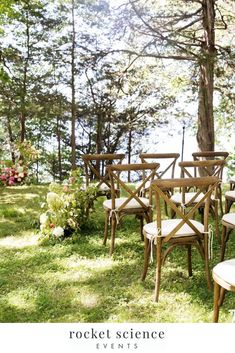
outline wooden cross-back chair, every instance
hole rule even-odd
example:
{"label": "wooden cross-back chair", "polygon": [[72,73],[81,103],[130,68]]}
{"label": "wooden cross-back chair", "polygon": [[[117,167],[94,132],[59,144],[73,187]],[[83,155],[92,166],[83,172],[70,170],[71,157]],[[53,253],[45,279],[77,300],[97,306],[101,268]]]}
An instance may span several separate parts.
{"label": "wooden cross-back chair", "polygon": [[[150,255],[156,245],[156,275],[154,300],[158,301],[159,297],[161,277],[161,269],[168,254],[177,246],[183,246],[187,248],[188,258],[188,270],[189,276],[192,276],[191,247],[194,245],[200,253],[205,263],[205,269],[208,288],[212,287],[211,286],[209,266],[210,230],[208,219],[211,196],[213,190],[217,187],[219,180],[217,177],[203,177],[199,178],[154,180],[151,185],[151,190],[156,199],[156,221],[146,224],[143,229],[145,242],[144,261],[144,268],[142,276],[143,281],[146,276],[149,264]],[[189,209],[179,209],[172,201],[170,197],[164,192],[165,188],[181,188],[182,203],[185,203],[185,198],[187,190],[192,187],[196,188],[196,194],[188,202],[193,206]],[[172,209],[173,209],[178,218],[174,219],[163,219],[161,204],[161,199]],[[204,212],[203,223],[193,219],[195,213],[202,205],[204,203]],[[203,197],[195,203],[195,199],[203,192]]]}
{"label": "wooden cross-back chair", "polygon": [[[225,151],[204,151],[202,152],[196,152],[192,153],[193,158],[195,161],[208,160],[221,160],[225,161],[229,155],[229,153]],[[222,195],[221,185],[220,187],[219,185],[220,199],[220,206],[221,214],[223,214]],[[222,182],[223,174],[223,168],[221,168],[220,173],[221,171],[221,175],[219,176]],[[194,177],[195,176],[197,176],[195,173]],[[196,170],[195,172],[196,173]]]}
{"label": "wooden cross-back chair", "polygon": [[233,175],[229,181],[230,189],[230,191],[234,191],[235,189],[235,175]]}
{"label": "wooden cross-back chair", "polygon": [[[147,163],[151,162],[151,163],[155,162],[160,164],[160,169],[159,171],[158,169],[156,174],[158,179],[162,178],[166,178],[166,175],[168,171],[170,174],[169,178],[174,178],[174,177],[176,162],[180,155],[179,153],[141,153],[139,156],[141,160],[142,163]],[[164,166],[160,163],[165,160],[166,164],[165,166]]]}
{"label": "wooden cross-back chair", "polygon": [[[121,164],[124,158],[125,158],[125,154],[85,154],[81,157],[84,163],[86,178],[86,186],[88,187],[90,183],[95,181],[97,190],[97,196],[107,196],[107,198],[111,198],[111,186],[108,174],[106,168],[108,165],[115,164]],[[119,186],[117,183],[115,187],[115,191],[118,195],[119,190]]]}
{"label": "wooden cross-back chair", "polygon": [[234,175],[229,179],[230,190],[225,192],[224,197],[225,195],[225,213],[228,213],[230,211],[231,207],[235,201],[235,175]]}
{"label": "wooden cross-back chair", "polygon": [[201,152],[196,152],[192,153],[193,158],[195,161],[200,160],[209,160],[209,159],[213,160],[217,159],[226,160],[229,155],[229,153],[225,151],[205,151]]}
{"label": "wooden cross-back chair", "polygon": [[[111,239],[110,254],[111,256],[114,250],[116,227],[120,220],[126,215],[136,215],[141,221],[141,235],[142,233],[143,222],[145,218],[148,223],[151,219],[152,215],[152,210],[151,193],[148,198],[139,196],[140,189],[143,188],[148,181],[152,181],[159,166],[160,165],[156,163],[146,164],[127,164],[108,166],[107,168],[111,184],[111,200],[104,201],[103,205],[106,216],[105,221],[104,244],[105,246],[108,236],[109,224],[111,224]],[[122,177],[123,173],[134,172],[141,172],[145,171],[145,175],[140,185],[137,189],[133,190],[126,180],[124,181]],[[115,190],[115,184],[118,184],[125,194],[125,197],[117,197]]]}
{"label": "wooden cross-back chair", "polygon": [[[181,177],[186,178],[199,177],[201,172],[206,176],[214,176],[219,178],[220,182],[214,192],[212,196],[211,205],[211,210],[213,214],[215,220],[216,232],[217,239],[219,240],[219,235],[218,204],[222,204],[222,192],[220,184],[221,182],[221,177],[225,162],[224,160],[203,160],[201,161],[188,161],[180,162],[179,166],[181,169]],[[174,194],[171,199],[177,206],[181,206],[181,197],[180,192]],[[189,190],[187,191],[186,196],[184,207],[188,207],[188,199],[190,199],[195,193]],[[203,198],[203,193],[194,201],[197,202],[202,196]],[[221,205],[221,213],[223,211]],[[174,216],[174,213],[171,215]]]}
{"label": "wooden cross-back chair", "polygon": [[230,191],[226,191],[224,195],[225,199],[225,213],[231,212],[230,211],[230,210],[232,206],[235,201],[235,190],[228,190]]}
{"label": "wooden cross-back chair", "polygon": [[222,218],[222,228],[221,247],[221,255],[220,260],[223,261],[224,259],[226,247],[226,243],[228,242],[231,232],[235,229],[235,213],[231,212],[232,213],[225,213]]}
{"label": "wooden cross-back chair", "polygon": [[[177,160],[180,156],[180,154],[178,153],[142,153],[138,156],[140,157],[142,163],[151,163],[155,162],[160,164],[160,166],[156,173],[155,179],[171,178],[173,179],[175,175],[175,168]],[[145,187],[146,188],[141,190],[141,194],[144,195],[149,191],[150,183],[146,183]],[[173,189],[169,189],[164,191],[170,195],[172,195],[174,190]],[[168,214],[167,207],[165,203],[165,210],[166,214]]]}
{"label": "wooden cross-back chair", "polygon": [[213,320],[216,324],[218,322],[219,314],[219,309],[222,304],[223,304],[225,294],[225,290],[235,292],[235,259],[231,259],[219,263],[214,267],[212,273],[214,281],[214,311]]}

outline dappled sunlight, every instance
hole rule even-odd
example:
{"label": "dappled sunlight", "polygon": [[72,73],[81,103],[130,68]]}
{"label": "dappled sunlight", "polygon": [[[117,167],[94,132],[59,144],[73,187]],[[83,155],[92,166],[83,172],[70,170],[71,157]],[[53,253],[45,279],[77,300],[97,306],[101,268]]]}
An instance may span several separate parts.
{"label": "dappled sunlight", "polygon": [[[82,305],[86,308],[90,309],[94,308],[99,305],[100,301],[100,299],[98,295],[94,293],[88,291],[87,293],[85,289],[85,291],[80,292],[79,297],[77,299],[81,304]],[[76,298],[75,301],[76,303]]]}
{"label": "dappled sunlight", "polygon": [[[14,192],[19,198],[14,205],[2,205],[0,221],[0,291],[1,295],[0,306],[0,321],[5,322],[155,322],[210,322],[212,307],[212,294],[207,291],[204,275],[204,265],[198,253],[193,250],[193,277],[188,279],[185,251],[176,250],[169,255],[163,268],[160,301],[156,305],[153,301],[155,270],[155,261],[151,264],[145,281],[141,282],[141,275],[143,267],[143,251],[144,245],[140,238],[139,225],[136,221],[132,219],[119,225],[116,238],[115,249],[113,256],[109,257],[110,235],[108,239],[107,246],[103,246],[103,223],[104,218],[102,205],[97,203],[96,211],[97,217],[94,222],[94,228],[89,228],[80,235],[53,243],[41,243],[33,222],[37,219],[40,212],[38,200],[34,197],[31,199],[23,198],[16,190],[9,190],[10,198],[14,199]],[[232,300],[227,300],[220,311],[223,322],[230,321],[230,315],[228,311],[231,307]],[[219,252],[219,246],[214,242],[215,257]],[[31,189],[29,198],[35,193]],[[38,187],[34,187],[36,196]]]}
{"label": "dappled sunlight", "polygon": [[0,246],[8,248],[22,248],[32,246],[34,246],[38,244],[38,236],[30,232],[30,234],[25,236],[9,236],[0,239]]}
{"label": "dappled sunlight", "polygon": [[75,259],[67,259],[63,262],[65,262],[66,267],[74,269],[76,269],[82,266],[90,270],[92,270],[99,271],[103,269],[107,270],[111,268],[114,264],[112,258],[107,257],[109,258],[101,258],[92,260],[90,259],[83,259],[79,258]]}
{"label": "dappled sunlight", "polygon": [[18,309],[26,309],[32,311],[36,309],[35,298],[36,293],[33,293],[31,292],[27,289],[20,289],[22,288],[15,290],[7,294],[6,298],[5,298],[8,304],[9,305],[14,307]]}

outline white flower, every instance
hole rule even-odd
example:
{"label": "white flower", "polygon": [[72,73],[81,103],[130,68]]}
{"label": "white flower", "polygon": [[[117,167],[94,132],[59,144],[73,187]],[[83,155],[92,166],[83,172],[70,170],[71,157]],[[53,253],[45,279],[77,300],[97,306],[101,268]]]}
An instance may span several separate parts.
{"label": "white flower", "polygon": [[42,224],[46,224],[48,221],[48,215],[47,217],[46,213],[44,213],[40,215],[40,223]]}
{"label": "white flower", "polygon": [[24,172],[24,168],[22,166],[18,166],[16,169],[17,173],[19,174]]}
{"label": "white flower", "polygon": [[47,202],[50,203],[56,201],[58,199],[58,195],[54,192],[49,192],[47,195]]}
{"label": "white flower", "polygon": [[46,228],[46,225],[45,224],[41,224],[40,226],[40,230],[43,232]]}
{"label": "white flower", "polygon": [[55,227],[52,234],[56,237],[60,237],[64,235],[64,229],[62,227],[58,226],[59,227]]}
{"label": "white flower", "polygon": [[50,209],[55,210],[59,210],[63,205],[62,201],[59,196],[59,195],[54,192],[49,192],[47,195],[47,202]]}

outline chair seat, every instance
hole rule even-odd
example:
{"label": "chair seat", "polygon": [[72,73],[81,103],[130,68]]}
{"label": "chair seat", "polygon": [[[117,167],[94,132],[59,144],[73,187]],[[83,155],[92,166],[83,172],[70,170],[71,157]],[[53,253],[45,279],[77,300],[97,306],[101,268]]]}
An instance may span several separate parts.
{"label": "chair seat", "polygon": [[[99,192],[100,191],[110,191],[110,187],[106,184],[104,183],[102,184],[98,187]],[[98,186],[98,183],[95,185]]]}
{"label": "chair seat", "polygon": [[235,191],[229,191],[225,192],[225,197],[230,197],[235,199]]}
{"label": "chair seat", "polygon": [[[125,209],[140,209],[142,208],[141,204],[134,199],[131,199],[128,203],[124,208]],[[115,201],[115,209],[119,209],[128,198],[124,197],[122,198],[116,198]],[[107,209],[112,209],[112,200],[105,200],[103,203],[103,207]],[[149,199],[141,197],[139,198],[146,206],[150,206]]]}
{"label": "chair seat", "polygon": [[235,175],[231,177],[230,180],[230,181],[235,183]]}
{"label": "chair seat", "polygon": [[[103,183],[98,187],[99,192],[100,191],[105,191],[103,192],[107,191],[110,191],[110,188],[107,184]],[[118,189],[116,184],[115,186],[115,190],[117,190]],[[98,186],[98,183],[95,183],[95,186]]]}
{"label": "chair seat", "polygon": [[[177,204],[181,204],[182,202],[182,195],[181,193],[177,193],[175,194],[171,197],[171,199],[172,201]],[[189,203],[192,198],[196,195],[196,192],[187,192],[189,193],[185,193],[185,204]],[[200,193],[196,198],[194,201],[194,203],[198,203],[203,198],[204,194],[202,193]]]}
{"label": "chair seat", "polygon": [[[166,237],[181,221],[181,219],[171,219],[167,220],[162,220],[162,237]],[[156,221],[146,224],[143,228],[145,233],[148,239],[152,239],[157,233],[157,225]],[[177,232],[174,236],[175,237],[191,236],[196,234],[195,233],[194,231],[188,224],[184,224]],[[200,233],[203,233],[204,229],[204,228],[203,224],[199,222],[194,220],[190,220],[193,225],[197,228]]]}
{"label": "chair seat", "polygon": [[213,269],[213,275],[215,275],[220,278],[227,283],[232,286],[235,286],[235,259],[230,259],[232,260],[228,260],[218,263]]}
{"label": "chair seat", "polygon": [[222,218],[222,221],[226,221],[225,222],[230,224],[234,226],[235,226],[235,213],[226,213],[228,214],[224,214]]}

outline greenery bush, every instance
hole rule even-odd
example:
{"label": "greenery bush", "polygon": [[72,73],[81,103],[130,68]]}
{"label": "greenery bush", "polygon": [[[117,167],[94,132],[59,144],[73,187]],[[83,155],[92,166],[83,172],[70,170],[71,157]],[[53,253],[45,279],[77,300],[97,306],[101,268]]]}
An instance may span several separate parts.
{"label": "greenery bush", "polygon": [[88,220],[88,216],[89,210],[93,204],[94,200],[96,197],[96,188],[92,186],[85,188],[80,168],[71,172],[69,179],[64,181],[63,184],[51,183],[49,187],[49,192],[46,197],[46,203],[41,206],[46,209],[40,216],[40,233],[42,239],[62,239],[71,235],[75,232],[79,232],[84,227]]}

